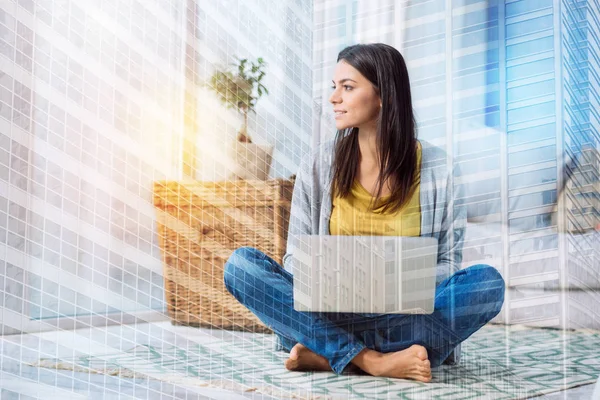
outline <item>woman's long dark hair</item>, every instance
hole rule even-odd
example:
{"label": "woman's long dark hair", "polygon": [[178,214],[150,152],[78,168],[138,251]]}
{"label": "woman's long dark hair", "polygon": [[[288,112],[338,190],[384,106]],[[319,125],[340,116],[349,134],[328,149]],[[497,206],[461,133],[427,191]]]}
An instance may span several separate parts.
{"label": "woman's long dark hair", "polygon": [[[377,190],[375,198],[369,209],[374,210],[376,204],[380,203],[376,209],[381,212],[396,212],[407,203],[415,190],[418,177],[417,166],[417,148],[416,127],[412,105],[408,71],[404,59],[398,50],[386,44],[376,43],[374,44],[358,44],[347,47],[339,53],[337,61],[343,60],[357,70],[370,81],[381,99],[382,105],[377,122],[377,132],[376,141],[378,153],[380,172],[377,182]],[[333,168],[332,197],[347,197],[356,178],[360,161],[360,156],[357,127],[336,131]],[[391,195],[384,203],[380,200],[384,182],[390,179]]]}

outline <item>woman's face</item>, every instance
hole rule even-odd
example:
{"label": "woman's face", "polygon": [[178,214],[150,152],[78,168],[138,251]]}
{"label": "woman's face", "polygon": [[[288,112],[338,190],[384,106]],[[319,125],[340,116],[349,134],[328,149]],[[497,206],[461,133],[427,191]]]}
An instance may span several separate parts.
{"label": "woman's face", "polygon": [[373,129],[376,125],[376,121],[381,107],[381,101],[370,81],[365,78],[359,71],[342,60],[337,63],[334,73],[332,88],[333,92],[329,99],[333,106],[336,124],[336,129],[341,130],[352,127]]}

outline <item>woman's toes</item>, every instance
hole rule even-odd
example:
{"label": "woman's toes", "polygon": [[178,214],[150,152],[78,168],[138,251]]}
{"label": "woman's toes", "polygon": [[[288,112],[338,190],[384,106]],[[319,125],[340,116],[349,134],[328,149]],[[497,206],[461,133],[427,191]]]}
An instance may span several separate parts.
{"label": "woman's toes", "polygon": [[430,377],[431,376],[431,372],[430,361],[428,360],[424,360],[420,367],[421,374],[426,377]]}
{"label": "woman's toes", "polygon": [[295,368],[295,364],[294,360],[288,359],[284,362],[284,364],[285,368],[289,370],[293,370]]}
{"label": "woman's toes", "polygon": [[302,346],[299,344],[297,344],[291,349],[289,358],[295,360],[299,358],[299,346]]}

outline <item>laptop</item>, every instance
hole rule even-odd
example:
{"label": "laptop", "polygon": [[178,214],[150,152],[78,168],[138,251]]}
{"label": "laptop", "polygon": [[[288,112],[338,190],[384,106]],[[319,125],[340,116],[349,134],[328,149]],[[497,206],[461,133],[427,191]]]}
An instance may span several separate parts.
{"label": "laptop", "polygon": [[300,311],[386,314],[391,313],[410,314],[431,314],[434,309],[436,274],[438,247],[437,239],[428,237],[358,236],[328,235],[293,235],[289,238],[291,246],[292,262],[294,309]]}

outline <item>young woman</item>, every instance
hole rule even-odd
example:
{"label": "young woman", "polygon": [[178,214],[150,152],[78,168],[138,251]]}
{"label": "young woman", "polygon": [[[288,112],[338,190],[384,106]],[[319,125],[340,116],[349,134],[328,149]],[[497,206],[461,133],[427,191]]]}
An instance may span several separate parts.
{"label": "young woman", "polygon": [[[297,175],[292,200],[287,251],[283,261],[285,269],[265,254],[251,247],[237,249],[226,263],[224,281],[228,290],[275,332],[281,346],[291,353],[284,366],[291,370],[327,370],[340,374],[350,363],[371,375],[413,379],[425,382],[431,381],[431,367],[439,366],[452,355],[457,346],[499,313],[504,300],[504,281],[495,268],[480,264],[459,271],[465,220],[465,209],[454,204],[456,196],[448,183],[453,173],[446,168],[446,155],[442,150],[416,138],[408,74],[404,59],[397,50],[385,44],[360,44],[345,48],[339,54],[333,80],[333,92],[330,98],[335,116],[337,132],[335,140],[326,143],[303,161]],[[292,265],[293,237],[300,234],[329,235],[355,235],[434,236],[439,242],[435,310],[432,315],[374,314],[303,312],[294,311]]]}

